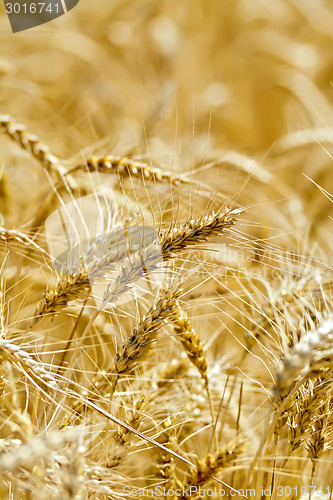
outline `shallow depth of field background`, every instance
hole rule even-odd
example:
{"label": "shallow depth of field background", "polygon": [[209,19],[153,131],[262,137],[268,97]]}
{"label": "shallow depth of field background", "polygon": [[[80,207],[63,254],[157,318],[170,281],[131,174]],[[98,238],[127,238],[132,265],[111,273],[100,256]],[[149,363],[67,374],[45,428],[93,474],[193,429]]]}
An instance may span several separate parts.
{"label": "shallow depth of field background", "polygon": [[[177,175],[186,174],[194,184],[181,189],[153,184],[145,186],[137,179],[120,186],[115,182],[115,193],[124,189],[138,211],[147,215],[149,224],[180,222],[223,204],[246,208],[235,227],[235,239],[216,238],[196,255],[199,262],[208,262],[184,284],[184,306],[206,346],[214,410],[216,415],[225,384],[230,390],[231,417],[226,413],[221,444],[242,434],[246,442],[244,455],[225,479],[237,487],[245,483],[246,471],[255,456],[274,388],[276,371],[285,348],[298,338],[298,332],[316,326],[331,308],[333,147],[333,5],[330,0],[82,0],[70,13],[43,26],[12,35],[2,3],[0,7],[0,114],[7,114],[40,138],[68,169],[93,154],[130,156]],[[154,447],[148,451],[137,441],[112,478],[112,465],[105,466],[102,450],[109,445],[91,437],[93,425],[103,425],[86,417],[89,437],[83,447],[78,485],[72,496],[61,474],[53,490],[41,489],[41,498],[120,498],[122,485],[143,486],[158,483],[155,472],[161,461]],[[51,189],[49,179],[36,160],[6,136],[0,136],[0,226],[27,231],[44,195]],[[163,425],[178,429],[178,419],[186,422],[178,433],[185,442],[183,453],[193,461],[206,454],[211,434],[205,429],[210,423],[208,405],[201,387],[198,401],[193,402],[193,387],[198,387],[191,367],[192,383],[180,385],[170,397],[160,396],[164,412],[162,417],[155,406],[147,406],[142,431],[158,438],[163,434]],[[5,246],[1,251],[2,279],[6,285],[6,322],[15,339],[20,337],[46,287],[55,282],[51,269],[35,257],[18,263]],[[307,461],[306,446],[297,448],[298,459],[287,461],[290,418],[265,463],[256,472],[262,484],[271,485],[271,473],[276,469],[276,484],[310,484],[313,461]],[[80,309],[73,306],[66,315],[42,319],[30,336],[41,351],[44,337],[50,350],[40,358],[56,372],[57,354],[52,359],[51,353],[64,349],[68,324],[72,324]],[[142,370],[140,382],[131,374],[136,402],[149,391],[158,366],[163,369],[179,356],[179,346],[171,345],[165,333]],[[43,475],[31,466],[19,479],[4,477],[2,498],[37,498],[31,491],[42,487]],[[327,439],[324,454],[315,471],[315,485],[332,486],[329,470],[332,458],[333,426],[331,408],[327,412]],[[0,440],[21,439],[23,416],[8,427],[11,404],[1,412]],[[242,361],[249,336],[260,326],[267,329],[267,337]],[[96,353],[88,346],[89,362],[80,364],[80,372],[96,371],[96,363],[107,369],[106,355],[91,359]],[[34,415],[28,440],[44,434],[48,421]],[[114,329],[105,318],[97,325],[106,343],[113,344]],[[127,318],[122,308],[118,322],[131,329],[139,317],[132,308]],[[126,420],[128,416],[121,406],[121,397],[113,413]],[[322,303],[311,291],[316,285],[326,293]],[[58,429],[64,415],[49,422],[50,428]],[[177,477],[181,482],[187,468],[181,463]],[[22,412],[32,413],[21,397]],[[100,465],[103,472],[92,471],[92,462]],[[38,243],[47,250],[42,230]],[[123,332],[117,338],[118,347],[126,336]],[[126,407],[134,404],[126,392]],[[90,481],[96,479],[113,493]],[[145,313],[150,305],[148,300],[141,305]],[[316,426],[306,429],[310,437]],[[326,390],[331,395],[331,377]],[[30,485],[26,492],[21,480]],[[137,464],[146,461],[142,471]],[[241,419],[236,417],[241,405]]]}

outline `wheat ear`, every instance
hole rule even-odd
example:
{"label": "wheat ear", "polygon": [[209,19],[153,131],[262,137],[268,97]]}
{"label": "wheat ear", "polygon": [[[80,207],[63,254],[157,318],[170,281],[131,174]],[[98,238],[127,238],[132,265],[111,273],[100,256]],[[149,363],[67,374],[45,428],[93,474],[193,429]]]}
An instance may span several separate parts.
{"label": "wheat ear", "polygon": [[0,356],[4,359],[21,368],[28,373],[36,377],[47,385],[56,386],[57,382],[53,375],[48,372],[44,367],[43,364],[34,359],[32,355],[23,349],[19,346],[8,340],[0,339]]}
{"label": "wheat ear", "polygon": [[104,273],[106,268],[112,263],[113,264],[121,259],[125,254],[124,249],[114,251],[109,250],[101,257],[96,257],[93,253],[83,270],[69,274],[64,274],[53,289],[46,290],[43,298],[38,305],[35,311],[34,317],[29,326],[30,329],[42,316],[51,313],[56,313],[63,309],[69,301],[79,298],[83,293],[91,288],[91,280]]}
{"label": "wheat ear", "polygon": [[16,123],[14,119],[7,115],[0,115],[0,132],[2,132],[9,136],[12,140],[20,144],[22,148],[30,152],[42,165],[46,170],[50,172],[54,171],[58,174],[64,174],[66,171],[64,167],[60,165],[58,158],[52,154],[47,146],[43,144],[37,136],[29,133],[24,125]]}
{"label": "wheat ear", "polygon": [[180,291],[169,288],[163,295],[151,308],[134,329],[132,335],[125,343],[122,348],[121,352],[115,355],[114,364],[114,368],[112,384],[112,394],[115,389],[120,376],[130,372],[135,366],[138,361],[142,361],[147,353],[152,347],[154,341],[159,330],[165,321],[172,313],[177,299],[179,295]]}
{"label": "wheat ear", "polygon": [[[165,500],[174,500],[176,497],[171,492],[178,488],[182,488],[183,484],[177,477],[176,472],[176,464],[174,459],[175,458],[162,451],[158,455],[156,469],[154,470],[156,477],[163,480],[163,485],[167,493],[166,492]],[[162,443],[170,449],[175,449],[178,444],[176,435],[175,434],[175,416],[169,417],[161,423],[163,431],[160,437],[160,442]],[[171,495],[168,494],[169,490]]]}
{"label": "wheat ear", "polygon": [[[164,260],[168,260],[187,248],[205,240],[210,236],[221,234],[228,228],[235,223],[236,216],[241,211],[236,209],[231,211],[203,216],[198,219],[189,220],[184,224],[170,228],[160,234],[159,240],[126,257],[123,265],[119,267],[117,278],[109,284],[104,295],[102,307],[109,302],[114,302],[124,293],[129,290],[133,283],[139,279],[145,274],[156,269],[161,263],[161,254]],[[49,313],[58,312],[66,306],[68,302],[77,298],[86,290],[90,288],[90,284],[88,276],[91,277],[116,257],[112,254],[99,260],[97,259],[80,272],[64,275],[58,282],[55,287],[50,289],[45,292],[35,311],[34,318],[29,327],[30,328],[42,317]],[[120,259],[119,254],[116,260]]]}
{"label": "wheat ear", "polygon": [[325,394],[325,401],[322,401],[317,411],[312,423],[312,431],[310,436],[307,442],[307,447],[308,455],[312,462],[316,463],[325,450],[325,445],[329,436],[328,433],[328,427],[331,422],[332,396]]}
{"label": "wheat ear", "polygon": [[[240,454],[244,452],[244,441],[238,441],[234,440],[227,445],[222,446],[216,454],[209,454],[202,459],[197,459],[196,467],[191,469],[189,472],[190,476],[184,484],[184,489],[194,486],[198,488],[209,482],[219,471],[228,467]],[[180,498],[184,499],[191,498],[187,493]]]}
{"label": "wheat ear", "polygon": [[[236,217],[243,210],[239,209],[235,209],[203,216],[201,218],[187,221],[185,224],[171,228],[160,235],[160,246],[156,241],[134,254],[130,254],[125,260],[124,265],[120,266],[118,274],[115,280],[108,285],[104,294],[103,299],[99,307],[92,316],[81,336],[81,337],[76,349],[80,349],[83,344],[91,326],[96,319],[101,310],[109,303],[115,302],[123,293],[128,291],[133,284],[143,276],[157,269],[161,264],[160,260],[161,252],[164,260],[172,258],[185,249],[199,242],[206,241],[207,237],[222,233],[228,228],[234,224]],[[68,371],[72,366],[74,360],[68,366]]]}
{"label": "wheat ear", "polygon": [[307,437],[311,421],[312,410],[315,390],[319,387],[313,386],[312,381],[308,380],[299,390],[295,396],[295,411],[291,411],[288,420],[288,435],[289,439],[286,454],[286,461],[290,455],[302,445]]}
{"label": "wheat ear", "polygon": [[[160,235],[160,243],[155,242],[144,248],[136,254],[130,255],[119,269],[118,275],[114,282],[109,284],[103,297],[103,302],[102,307],[109,302],[114,302],[125,292],[129,290],[133,283],[142,277],[143,274],[148,274],[156,269],[161,265],[160,260],[161,254],[165,261],[173,257],[190,247],[205,240],[211,236],[221,234],[227,229],[235,223],[236,217],[242,210],[236,209],[203,216],[201,218],[189,220],[184,224],[172,227]],[[143,272],[142,262],[145,269]]]}
{"label": "wheat ear", "polygon": [[330,389],[330,395],[325,394],[325,399],[321,402],[314,420],[312,424],[312,432],[307,442],[307,446],[308,456],[312,463],[310,486],[313,487],[317,464],[322,455],[330,445],[331,438],[329,428],[332,424],[332,393]]}
{"label": "wheat ear", "polygon": [[[309,331],[291,348],[285,353],[277,374],[276,379],[275,394],[281,394],[287,390],[293,384],[295,380],[306,366],[310,365],[309,371],[314,370],[318,357],[321,350],[325,356],[325,350],[332,348],[333,338],[333,316],[330,317],[324,321],[316,328]],[[303,373],[303,375],[309,375],[309,373]]]}
{"label": "wheat ear", "polygon": [[42,299],[39,303],[36,309],[32,320],[28,328],[33,326],[44,316],[51,313],[55,313],[60,311],[66,306],[69,301],[77,299],[85,291],[90,289],[90,282],[86,272],[83,270],[82,272],[66,275],[60,280],[58,282],[55,287],[46,291]]}
{"label": "wheat ear", "polygon": [[[120,463],[127,455],[131,447],[132,443],[131,439],[131,434],[129,430],[122,427],[118,427],[116,433],[114,437],[114,441],[118,448],[117,453],[107,460],[107,467],[112,468],[117,467]],[[145,402],[145,398],[143,395],[140,399],[135,402],[131,411],[131,416],[128,423],[133,429],[138,429],[142,418],[141,410]]]}
{"label": "wheat ear", "polygon": [[44,250],[23,232],[16,230],[0,227],[0,241],[6,243],[18,243],[27,247],[32,247],[42,253],[50,255]]}
{"label": "wheat ear", "polygon": [[205,353],[198,333],[193,328],[186,312],[182,310],[177,299],[173,312],[172,320],[176,337],[181,343],[184,348],[187,355],[190,360],[198,370],[206,385],[208,384],[207,369],[207,362]]}
{"label": "wheat ear", "polygon": [[99,157],[93,156],[89,158],[83,163],[78,164],[67,173],[72,173],[79,170],[87,170],[91,172],[95,172],[116,174],[120,177],[130,177],[139,178],[148,181],[152,180],[156,182],[167,183],[174,185],[187,184],[191,183],[190,179],[183,176],[174,176],[171,172],[167,172],[157,168],[154,168],[147,164],[125,157],[108,155],[104,157]]}
{"label": "wheat ear", "polygon": [[62,448],[70,442],[75,440],[78,436],[78,432],[71,428],[64,431],[50,431],[41,436],[36,437],[32,439],[27,443],[19,447],[18,449],[9,451],[1,455],[0,462],[0,473],[12,473],[21,468],[28,469],[33,467],[36,463],[39,460],[49,456],[53,452]]}
{"label": "wheat ear", "polygon": [[[178,299],[173,311],[172,321],[174,326],[174,330],[176,334],[176,338],[180,341],[190,361],[192,362],[199,372],[204,382],[210,409],[212,423],[214,426],[214,414],[212,401],[209,386],[207,371],[207,359],[201,342],[199,333],[195,331],[186,312],[181,309]],[[218,440],[216,430],[214,427],[214,437],[216,449],[218,445]]]}

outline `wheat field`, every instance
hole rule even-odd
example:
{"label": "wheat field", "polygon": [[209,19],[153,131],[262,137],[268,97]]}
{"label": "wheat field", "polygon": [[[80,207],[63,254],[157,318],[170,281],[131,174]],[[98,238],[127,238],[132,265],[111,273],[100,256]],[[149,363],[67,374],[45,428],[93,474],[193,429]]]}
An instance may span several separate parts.
{"label": "wheat field", "polygon": [[0,499],[48,500],[160,498],[167,500],[205,498],[333,499],[333,274],[332,270],[333,132],[333,4],[328,0],[98,0],[82,0],[72,11],[45,25],[13,34],[2,3],[0,9]]}

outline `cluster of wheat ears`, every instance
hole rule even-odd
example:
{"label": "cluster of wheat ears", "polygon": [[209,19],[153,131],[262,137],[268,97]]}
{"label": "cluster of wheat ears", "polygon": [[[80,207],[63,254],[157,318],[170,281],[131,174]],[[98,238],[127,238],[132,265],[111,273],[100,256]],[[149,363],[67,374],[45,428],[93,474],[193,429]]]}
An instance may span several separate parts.
{"label": "cluster of wheat ears", "polygon": [[[8,19],[0,15],[0,46],[8,48],[0,56],[0,499],[115,499],[142,497],[173,499],[202,498],[333,498],[333,326],[332,219],[330,215],[333,187],[332,69],[333,11],[329,1],[307,0],[204,2],[101,0],[98,8],[89,0],[33,35],[6,33]],[[75,247],[65,239],[69,229]]]}

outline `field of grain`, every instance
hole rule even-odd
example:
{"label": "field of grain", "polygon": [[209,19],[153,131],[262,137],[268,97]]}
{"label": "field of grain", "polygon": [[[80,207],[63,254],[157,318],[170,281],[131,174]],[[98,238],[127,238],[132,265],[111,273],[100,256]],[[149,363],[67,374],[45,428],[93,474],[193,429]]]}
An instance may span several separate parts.
{"label": "field of grain", "polygon": [[25,31],[12,34],[4,5],[0,4],[0,499],[53,500],[160,498],[167,500],[206,498],[298,499],[333,499],[333,274],[332,270],[333,130],[333,3],[328,0],[81,0],[73,10],[53,21]]}

